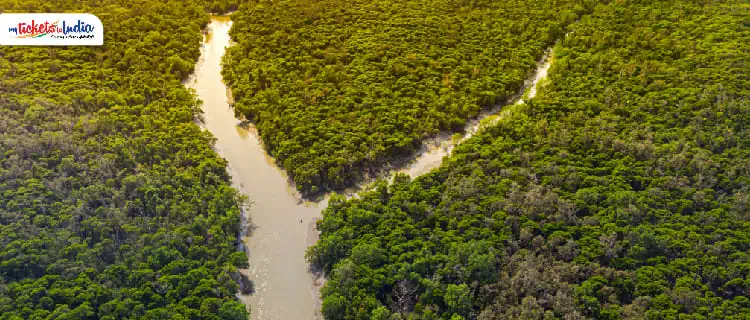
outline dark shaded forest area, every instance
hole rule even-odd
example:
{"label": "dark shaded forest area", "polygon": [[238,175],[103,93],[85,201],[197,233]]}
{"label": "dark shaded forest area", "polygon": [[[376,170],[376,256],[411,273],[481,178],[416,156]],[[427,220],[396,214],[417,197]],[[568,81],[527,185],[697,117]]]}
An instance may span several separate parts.
{"label": "dark shaded forest area", "polygon": [[323,312],[328,319],[746,319],[750,313],[750,117],[750,5],[743,1],[620,1],[601,5],[568,28],[572,31],[555,49],[549,80],[536,97],[508,117],[457,147],[440,168],[413,181],[399,175],[391,186],[382,181],[358,199],[333,198],[318,225],[322,232],[321,240],[308,253],[308,259],[324,268],[331,278],[323,289]]}
{"label": "dark shaded forest area", "polygon": [[199,102],[181,83],[191,72],[200,53],[201,29],[209,22],[205,7],[182,1],[141,0],[71,1],[24,1],[0,0],[2,12],[87,12],[96,14],[105,24],[105,47],[0,47],[0,235],[0,319],[247,319],[246,307],[235,298],[237,267],[247,266],[247,257],[236,250],[242,200],[230,185],[224,162],[211,150],[212,138],[192,121],[199,111]]}
{"label": "dark shaded forest area", "polygon": [[477,115],[481,109],[504,101],[519,89],[547,48],[562,35],[566,26],[593,7],[595,0],[556,0],[506,1],[484,0],[358,0],[354,1],[324,0],[318,1],[292,0],[288,1],[252,1],[242,5],[233,16],[232,38],[237,44],[228,49],[223,72],[234,94],[236,114],[253,121],[267,150],[289,174],[299,191],[307,195],[348,186],[363,179],[366,172],[415,152],[423,140],[441,130],[461,130],[469,118]]}

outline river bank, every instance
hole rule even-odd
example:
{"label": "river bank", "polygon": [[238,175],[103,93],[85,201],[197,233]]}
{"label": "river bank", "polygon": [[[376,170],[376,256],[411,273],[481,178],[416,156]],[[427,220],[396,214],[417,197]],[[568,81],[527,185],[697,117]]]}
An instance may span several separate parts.
{"label": "river bank", "polygon": [[240,296],[241,300],[250,306],[253,319],[314,319],[319,317],[317,304],[313,294],[313,277],[304,258],[306,248],[317,240],[317,233],[314,229],[315,222],[326,202],[310,202],[300,201],[300,197],[288,183],[284,173],[264,151],[254,128],[241,126],[231,109],[226,87],[221,76],[221,59],[226,48],[230,43],[229,31],[231,22],[228,16],[213,16],[205,34],[201,57],[196,68],[194,77],[186,84],[195,90],[199,98],[203,101],[201,126],[212,133],[217,140],[214,147],[219,154],[228,161],[228,171],[231,175],[233,185],[253,203],[250,212],[252,224],[252,236],[245,234],[242,240],[249,257],[250,269],[241,271],[253,282],[254,293]]}
{"label": "river bank", "polygon": [[[227,162],[233,185],[253,203],[246,221],[252,221],[251,233],[241,234],[243,246],[248,255],[250,268],[240,271],[252,281],[253,290],[252,294],[240,294],[239,298],[251,308],[253,319],[321,319],[319,292],[325,278],[310,271],[305,255],[306,249],[318,240],[318,233],[314,224],[327,206],[328,194],[313,201],[305,200],[296,190],[285,173],[266,152],[253,125],[235,118],[232,108],[231,94],[224,83],[221,73],[221,63],[226,47],[232,44],[228,33],[232,24],[230,16],[213,16],[205,32],[202,53],[193,76],[185,85],[194,89],[203,103],[202,108],[201,127],[211,132],[217,139],[214,148]],[[470,121],[462,135],[442,134],[423,143],[419,151],[412,156],[390,162],[363,182],[343,192],[349,197],[356,196],[357,192],[377,178],[389,179],[397,172],[405,173],[414,178],[439,166],[444,156],[449,155],[455,145],[476,133],[484,123],[504,107],[522,102],[522,94],[528,90],[527,97],[534,97],[536,84],[545,77],[551,61],[547,52],[540,61],[534,74],[516,94],[503,104],[482,112],[478,118]]]}

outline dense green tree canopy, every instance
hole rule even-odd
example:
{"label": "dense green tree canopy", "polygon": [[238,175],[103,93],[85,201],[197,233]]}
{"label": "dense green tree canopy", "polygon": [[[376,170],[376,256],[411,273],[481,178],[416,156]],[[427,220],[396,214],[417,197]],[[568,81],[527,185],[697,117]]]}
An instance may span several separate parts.
{"label": "dense green tree canopy", "polygon": [[622,1],[597,6],[593,13],[570,26],[571,32],[555,49],[550,78],[536,98],[458,147],[439,169],[412,181],[400,175],[391,186],[381,182],[358,199],[333,198],[320,223],[321,239],[308,253],[310,261],[322,265],[331,277],[323,289],[323,313],[329,319],[746,319],[750,312],[750,103],[750,5],[743,1]]}
{"label": "dense green tree canopy", "polygon": [[237,9],[242,0],[201,0],[197,2],[205,7],[207,11],[216,14],[224,14],[229,13]]}
{"label": "dense green tree canopy", "polygon": [[200,53],[201,29],[209,20],[203,7],[181,1],[143,0],[129,1],[28,1],[0,0],[0,10],[19,12],[89,12],[98,15],[105,25],[105,47],[0,47],[0,319],[248,319],[245,307],[235,298],[237,267],[247,263],[243,253],[234,251],[240,226],[241,202],[235,190],[230,188],[224,161],[211,150],[212,137],[192,122],[200,104],[181,82],[191,71]]}
{"label": "dense green tree canopy", "polygon": [[310,1],[306,0],[272,1],[261,0],[245,3],[232,17],[234,23],[231,34],[237,44],[229,48],[223,71],[233,90],[235,113],[255,122],[266,148],[288,172],[300,191],[307,193],[342,187],[362,178],[363,172],[415,151],[423,139],[442,130],[460,130],[469,118],[477,115],[480,109],[503,101],[519,89],[547,47],[563,34],[564,28],[593,5],[594,0],[554,0],[506,1],[484,0],[360,0],[352,1],[326,0]]}

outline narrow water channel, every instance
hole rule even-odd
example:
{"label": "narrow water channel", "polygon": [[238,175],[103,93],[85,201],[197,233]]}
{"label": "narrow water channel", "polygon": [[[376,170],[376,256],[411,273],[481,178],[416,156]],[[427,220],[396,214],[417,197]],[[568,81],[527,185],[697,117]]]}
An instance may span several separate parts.
{"label": "narrow water channel", "polygon": [[481,111],[478,117],[469,121],[463,134],[456,136],[452,136],[448,133],[441,133],[436,138],[424,143],[421,149],[417,154],[416,158],[398,171],[406,174],[413,178],[427,173],[433,169],[437,168],[442,162],[443,157],[447,156],[457,144],[471,137],[482,127],[490,124],[505,116],[512,110],[512,106],[522,104],[524,96],[528,99],[533,98],[537,92],[537,87],[542,80],[546,79],[552,60],[551,52],[547,52],[537,63],[537,69],[531,78],[525,80],[523,87],[513,96],[509,98],[507,102],[496,106],[492,108]]}
{"label": "narrow water channel", "polygon": [[[327,200],[316,202],[301,201],[298,193],[288,183],[285,173],[277,167],[262,147],[256,130],[252,127],[242,127],[230,107],[226,86],[221,75],[221,59],[230,43],[229,30],[232,23],[228,16],[213,16],[204,39],[202,54],[193,77],[185,84],[195,90],[202,101],[203,118],[201,126],[211,132],[217,139],[215,147],[219,154],[228,161],[234,187],[249,197],[253,204],[249,212],[253,227],[252,233],[244,237],[243,241],[249,256],[250,270],[242,270],[254,284],[254,293],[239,296],[251,309],[253,320],[301,320],[321,318],[318,292],[322,279],[317,279],[309,271],[309,267],[304,258],[306,248],[316,242],[319,235],[315,229],[315,221],[327,204]],[[427,144],[414,160],[400,171],[415,177],[439,166],[444,156],[448,155],[456,143],[474,134],[480,126],[480,120],[494,114],[500,110],[500,106],[481,114],[479,118],[470,123],[465,134],[457,140],[447,136],[440,136]],[[526,82],[525,88],[529,88],[528,96],[533,97],[536,84],[545,77],[551,61],[546,55],[533,78]],[[520,95],[511,99],[510,103],[522,101]]]}

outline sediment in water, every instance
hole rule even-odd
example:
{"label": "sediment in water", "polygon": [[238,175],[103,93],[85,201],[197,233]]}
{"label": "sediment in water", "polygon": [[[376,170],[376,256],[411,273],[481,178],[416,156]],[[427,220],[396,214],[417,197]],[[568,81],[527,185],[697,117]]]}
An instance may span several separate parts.
{"label": "sediment in water", "polygon": [[[251,307],[254,319],[321,319],[319,290],[326,280],[322,274],[311,269],[304,257],[306,248],[318,241],[318,232],[314,225],[328,201],[327,195],[315,201],[305,201],[289,182],[286,175],[266,152],[252,123],[240,121],[233,115],[231,93],[224,83],[221,74],[221,63],[225,48],[232,43],[228,33],[232,22],[226,17],[213,16],[207,30],[201,56],[193,76],[185,84],[194,89],[203,102],[201,127],[209,131],[217,138],[215,146],[216,151],[228,161],[228,169],[234,186],[254,203],[250,212],[243,211],[243,224],[248,224],[252,214],[252,235],[244,226],[239,237],[242,241],[237,248],[248,253],[250,268],[240,272],[247,279],[239,278],[244,292],[237,295],[240,299]],[[422,143],[422,148],[411,157],[392,161],[363,182],[345,192],[348,197],[352,197],[376,177],[389,179],[397,172],[406,173],[413,178],[439,166],[444,156],[449,155],[456,144],[470,137],[480,130],[483,120],[514,104],[521,103],[523,94],[528,88],[528,97],[534,96],[538,82],[545,77],[551,62],[548,51],[540,62],[533,76],[527,80],[519,92],[504,103],[481,112],[479,116],[468,123],[463,133],[457,137],[449,133],[443,133]]]}

